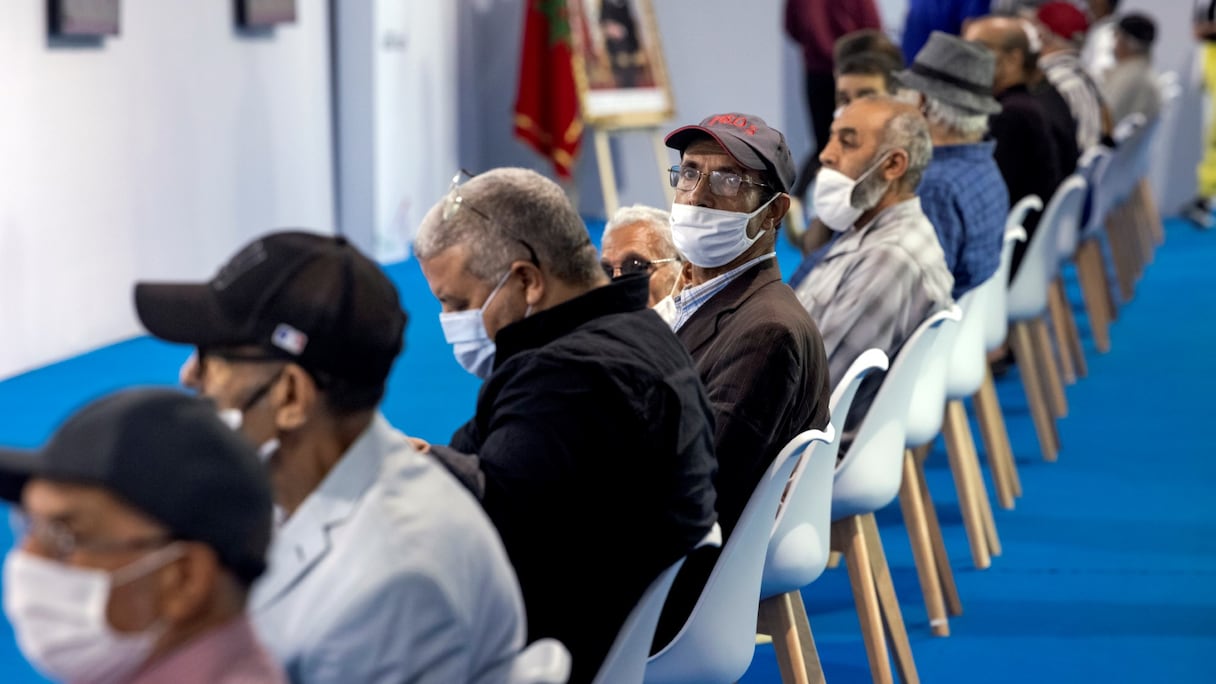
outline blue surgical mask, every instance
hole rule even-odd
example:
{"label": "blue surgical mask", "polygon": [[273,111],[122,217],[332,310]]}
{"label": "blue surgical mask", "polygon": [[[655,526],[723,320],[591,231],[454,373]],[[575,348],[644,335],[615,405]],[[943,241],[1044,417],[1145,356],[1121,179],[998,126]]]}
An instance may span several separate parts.
{"label": "blue surgical mask", "polygon": [[453,346],[453,353],[459,364],[468,372],[484,380],[489,376],[493,368],[496,346],[486,331],[483,312],[490,304],[511,275],[509,270],[500,280],[480,308],[448,313],[440,313],[439,318],[446,342]]}

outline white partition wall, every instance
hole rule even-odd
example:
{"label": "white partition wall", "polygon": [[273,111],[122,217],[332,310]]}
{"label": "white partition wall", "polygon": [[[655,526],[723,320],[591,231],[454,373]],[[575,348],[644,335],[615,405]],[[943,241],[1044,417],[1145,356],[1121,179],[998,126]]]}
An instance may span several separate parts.
{"label": "white partition wall", "polygon": [[291,225],[332,232],[334,224],[327,6],[325,0],[297,0],[297,21],[264,34],[244,35],[235,32],[232,1],[123,0],[121,34],[97,45],[47,46],[45,1],[0,2],[0,378],[140,332],[131,303],[131,286],[136,279],[205,278],[244,241],[267,229]]}
{"label": "white partition wall", "polygon": [[335,0],[335,60],[338,145],[339,223],[343,234],[384,262],[404,259],[416,228],[427,211],[444,192],[458,167],[457,158],[457,3],[410,0]]}

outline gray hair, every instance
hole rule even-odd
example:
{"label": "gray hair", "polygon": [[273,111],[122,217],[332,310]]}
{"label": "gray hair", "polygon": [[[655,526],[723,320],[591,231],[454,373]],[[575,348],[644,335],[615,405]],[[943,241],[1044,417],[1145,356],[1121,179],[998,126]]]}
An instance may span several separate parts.
{"label": "gray hair", "polygon": [[[425,261],[458,244],[468,245],[469,254],[466,270],[485,283],[495,283],[515,261],[535,259],[556,278],[574,285],[593,285],[603,278],[596,254],[584,224],[560,186],[535,171],[521,168],[498,168],[478,175],[456,188],[459,199],[450,194],[436,204],[423,219],[413,246],[416,257]],[[445,220],[444,213],[458,200],[457,210]]]}
{"label": "gray hair", "polygon": [[606,224],[603,235],[603,241],[607,240],[611,234],[619,228],[636,224],[645,225],[648,229],[648,234],[652,236],[663,258],[681,258],[674,244],[670,223],[670,215],[668,211],[640,204],[636,204],[631,206],[619,208]]}
{"label": "gray hair", "polygon": [[908,156],[908,167],[902,182],[906,188],[913,191],[917,188],[925,170],[931,160],[932,154],[932,143],[926,120],[919,112],[904,105],[900,105],[883,127],[883,138],[874,159],[893,150],[900,149],[904,150]]}
{"label": "gray hair", "polygon": [[925,115],[928,121],[932,125],[943,127],[956,135],[971,141],[979,141],[988,130],[988,114],[976,114],[928,95],[925,95]]}

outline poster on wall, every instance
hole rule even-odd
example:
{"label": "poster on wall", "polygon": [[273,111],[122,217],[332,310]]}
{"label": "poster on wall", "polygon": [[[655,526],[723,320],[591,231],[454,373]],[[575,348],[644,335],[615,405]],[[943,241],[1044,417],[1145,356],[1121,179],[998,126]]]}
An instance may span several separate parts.
{"label": "poster on wall", "polygon": [[673,101],[651,0],[566,0],[574,43],[574,71],[584,122],[604,128],[655,126],[671,118],[673,114]]}
{"label": "poster on wall", "polygon": [[49,31],[52,36],[71,38],[95,38],[118,35],[120,28],[120,7],[119,0],[49,0],[47,17]]}

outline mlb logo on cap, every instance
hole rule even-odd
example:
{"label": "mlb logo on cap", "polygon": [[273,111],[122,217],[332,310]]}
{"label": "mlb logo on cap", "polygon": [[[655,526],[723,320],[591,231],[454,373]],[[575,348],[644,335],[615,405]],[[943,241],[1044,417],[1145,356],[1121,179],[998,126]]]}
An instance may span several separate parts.
{"label": "mlb logo on cap", "polygon": [[285,323],[280,323],[275,328],[272,335],[272,344],[277,347],[286,351],[295,356],[301,355],[306,347],[308,342],[308,336],[301,331]]}

